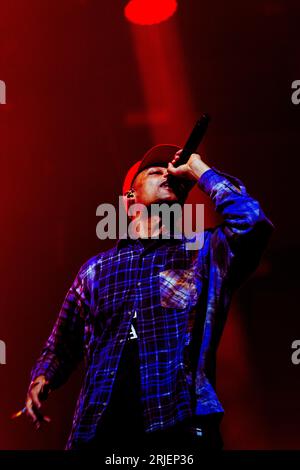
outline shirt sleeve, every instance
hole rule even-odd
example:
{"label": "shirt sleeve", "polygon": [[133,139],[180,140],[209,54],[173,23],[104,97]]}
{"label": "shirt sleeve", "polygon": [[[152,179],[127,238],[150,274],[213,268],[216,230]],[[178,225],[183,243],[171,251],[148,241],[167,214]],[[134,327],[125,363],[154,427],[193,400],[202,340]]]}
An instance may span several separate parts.
{"label": "shirt sleeve", "polygon": [[87,288],[85,285],[85,280],[80,270],[65,298],[58,316],[51,333],[42,350],[41,354],[31,372],[31,381],[40,375],[44,375],[48,381],[51,389],[57,388],[64,383],[72,372],[83,358],[84,344],[84,320],[86,313],[89,308],[89,297]]}
{"label": "shirt sleeve", "polygon": [[222,277],[226,277],[236,286],[240,285],[243,280],[252,272],[257,268],[262,254],[266,246],[274,227],[272,223],[265,215],[258,201],[251,197],[248,193],[243,183],[237,178],[222,172],[213,167],[205,172],[198,180],[198,185],[211,199],[217,212],[223,216],[223,223],[211,230],[211,256],[216,267],[219,270]]}

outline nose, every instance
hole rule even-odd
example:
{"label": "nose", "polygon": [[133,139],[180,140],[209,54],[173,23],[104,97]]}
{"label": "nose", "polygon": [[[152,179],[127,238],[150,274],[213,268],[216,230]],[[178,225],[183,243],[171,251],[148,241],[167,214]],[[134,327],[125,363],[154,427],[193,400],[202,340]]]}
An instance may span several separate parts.
{"label": "nose", "polygon": [[169,179],[169,175],[170,176],[167,170],[167,168],[164,168],[163,175],[163,176],[165,179]]}
{"label": "nose", "polygon": [[163,174],[163,182],[168,182],[166,183],[171,184],[172,182],[172,175],[170,175],[166,170]]}
{"label": "nose", "polygon": [[162,178],[160,182],[160,185],[168,184],[169,187],[171,187],[171,181],[170,176],[172,176],[168,174],[167,169],[164,169],[163,173],[162,174]]}

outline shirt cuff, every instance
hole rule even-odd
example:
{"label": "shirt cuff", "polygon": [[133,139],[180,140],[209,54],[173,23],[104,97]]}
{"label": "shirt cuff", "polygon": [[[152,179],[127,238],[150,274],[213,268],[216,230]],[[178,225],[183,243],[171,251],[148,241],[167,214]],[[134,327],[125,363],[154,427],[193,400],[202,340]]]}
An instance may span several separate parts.
{"label": "shirt cuff", "polygon": [[244,184],[237,178],[233,176],[226,173],[220,171],[213,167],[208,170],[204,172],[198,180],[197,184],[206,194],[210,195],[215,188],[220,185],[224,187],[229,188],[234,192],[238,194],[242,194],[243,195],[247,193]]}

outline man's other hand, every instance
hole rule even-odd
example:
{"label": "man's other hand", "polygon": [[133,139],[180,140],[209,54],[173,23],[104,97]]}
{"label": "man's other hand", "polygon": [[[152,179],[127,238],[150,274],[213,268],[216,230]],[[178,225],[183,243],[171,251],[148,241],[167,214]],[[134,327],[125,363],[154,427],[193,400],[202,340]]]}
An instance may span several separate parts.
{"label": "man's other hand", "polygon": [[49,422],[52,420],[47,416],[43,415],[40,410],[42,405],[41,401],[46,399],[50,391],[49,387],[49,383],[46,379],[44,375],[40,375],[31,382],[27,393],[26,404],[26,412],[27,416],[31,418],[36,428],[38,430],[42,422]]}

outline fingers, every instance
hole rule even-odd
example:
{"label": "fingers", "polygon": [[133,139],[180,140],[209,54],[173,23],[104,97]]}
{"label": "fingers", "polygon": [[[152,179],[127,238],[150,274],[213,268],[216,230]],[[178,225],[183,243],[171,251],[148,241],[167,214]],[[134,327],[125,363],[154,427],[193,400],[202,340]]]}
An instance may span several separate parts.
{"label": "fingers", "polygon": [[168,173],[173,174],[171,175],[175,175],[177,174],[177,170],[174,166],[174,165],[178,160],[182,151],[183,150],[179,150],[175,155],[172,160],[172,161],[168,163],[168,168],[167,166]]}
{"label": "fingers", "polygon": [[177,156],[175,156],[172,161],[168,163],[168,165],[167,170],[169,174],[176,176],[181,176],[182,172],[182,165],[180,165],[177,167],[174,166],[174,164],[178,161],[179,157],[179,155]]}
{"label": "fingers", "polygon": [[47,416],[45,416],[39,411],[42,405],[40,399],[44,395],[46,399],[47,392],[46,388],[47,390],[48,381],[43,377],[37,379],[30,384],[26,402],[26,413],[28,417],[30,417],[35,425],[36,429],[39,429],[40,425],[43,421],[49,422],[52,420]]}
{"label": "fingers", "polygon": [[26,402],[26,412],[27,416],[31,418],[36,429],[38,430],[40,427],[42,422],[45,422],[50,423],[52,419],[48,416],[42,414],[34,405],[31,399],[29,397]]}
{"label": "fingers", "polygon": [[37,417],[37,421],[33,424],[35,424],[35,428],[38,430],[43,422],[45,422],[50,423],[51,421],[50,417],[42,414],[41,412],[37,410],[35,413]]}
{"label": "fingers", "polygon": [[49,391],[50,391],[48,386],[49,382],[44,378],[46,377],[42,376],[36,379],[30,384],[29,391],[29,396],[32,400],[35,407],[40,408],[41,408],[41,400],[45,400],[47,398]]}
{"label": "fingers", "polygon": [[176,153],[171,162],[173,165],[180,157],[180,153],[181,155],[182,150],[181,150],[177,152]]}
{"label": "fingers", "polygon": [[33,405],[37,408],[41,408],[41,403],[39,399],[39,394],[42,392],[43,388],[43,382],[37,381],[38,382],[33,382],[30,386],[29,392],[29,396],[32,401]]}
{"label": "fingers", "polygon": [[176,170],[178,170],[174,167],[172,162],[169,162],[168,165],[167,169],[168,173],[172,175],[176,175]]}
{"label": "fingers", "polygon": [[[171,175],[179,178],[195,181],[195,172],[194,167],[199,168],[199,161],[202,161],[200,154],[193,153],[190,155],[188,161],[185,163],[180,163],[179,161],[182,151],[183,150],[179,150],[174,156],[171,162],[168,163],[167,172]],[[176,167],[174,165],[177,163]]]}
{"label": "fingers", "polygon": [[43,380],[43,381],[40,393],[39,394],[39,400],[43,400],[42,401],[46,400],[48,396],[51,391],[49,387],[49,382],[47,380]]}
{"label": "fingers", "polygon": [[33,409],[33,404],[31,399],[29,397],[26,401],[26,412],[27,416],[29,416],[33,421],[35,424],[37,421],[37,417]]}

